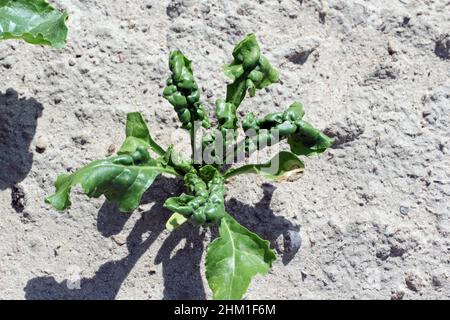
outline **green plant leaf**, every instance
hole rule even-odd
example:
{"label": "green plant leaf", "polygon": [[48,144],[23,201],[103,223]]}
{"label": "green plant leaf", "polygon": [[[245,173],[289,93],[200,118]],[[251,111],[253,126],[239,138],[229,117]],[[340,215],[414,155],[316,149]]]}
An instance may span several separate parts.
{"label": "green plant leaf", "polygon": [[170,210],[181,214],[188,218],[192,223],[197,225],[214,224],[219,222],[225,214],[224,199],[225,188],[223,178],[218,170],[210,165],[208,165],[201,168],[199,174],[193,173],[187,173],[184,178],[185,186],[190,194],[182,194],[176,197],[170,197],[165,201],[164,206]]}
{"label": "green plant leaf", "polygon": [[248,287],[253,276],[257,274],[266,275],[276,257],[274,252],[270,248],[269,241],[264,240],[238,223],[238,222],[228,214],[220,221],[219,232],[220,237],[214,240],[208,247],[206,258],[206,275],[209,285],[213,292],[213,298],[217,300],[232,300],[241,299]]}
{"label": "green plant leaf", "polygon": [[158,155],[162,156],[166,153],[163,148],[156,143],[151,136],[145,121],[142,116],[139,112],[127,113],[126,132],[126,139],[119,150],[117,154],[131,154],[136,150],[138,146],[142,146],[154,150]]}
{"label": "green plant leaf", "polygon": [[201,121],[203,127],[208,128],[211,126],[205,109],[200,100],[200,94],[199,89],[194,77],[191,65],[191,61],[184,56],[180,51],[176,50],[170,53],[169,62],[169,67],[172,73],[167,81],[167,85],[163,91],[163,95],[173,106],[184,129],[191,130],[195,121]]}
{"label": "green plant leaf", "polygon": [[331,146],[334,140],[330,138],[307,122],[299,120],[295,122],[297,128],[297,132],[293,134],[288,137],[288,141],[290,148],[292,152],[298,155],[305,155],[307,156],[317,154],[324,152],[327,148]]}
{"label": "green plant leaf", "polygon": [[166,223],[166,229],[170,231],[172,231],[174,230],[180,226],[188,220],[186,217],[179,213],[175,212],[176,213],[173,213]]}
{"label": "green plant leaf", "polygon": [[234,105],[236,110],[245,97],[247,90],[251,96],[255,96],[256,89],[262,89],[278,81],[279,77],[278,71],[272,67],[267,59],[261,55],[258,43],[254,34],[248,34],[243,40],[236,45],[233,51],[233,61],[229,64],[223,66],[223,70],[226,75],[234,81],[227,86],[226,102]]}
{"label": "green plant leaf", "polygon": [[309,155],[323,153],[333,142],[333,140],[307,122],[301,119],[305,113],[302,103],[294,102],[283,112],[270,113],[261,119],[257,119],[251,112],[246,115],[242,122],[242,126],[245,131],[251,130],[257,134],[253,136],[247,136],[245,139],[245,150],[250,153],[256,150],[271,144],[273,140],[277,141],[287,138],[292,152],[298,155]]}
{"label": "green plant leaf", "polygon": [[55,9],[45,0],[0,0],[0,39],[22,39],[28,43],[42,45],[48,45],[57,48],[61,48],[66,44],[67,30],[65,23],[68,17],[67,12],[61,12]]}
{"label": "green plant leaf", "polygon": [[270,180],[281,181],[285,180],[290,181],[297,179],[303,173],[304,165],[302,161],[293,153],[286,151],[282,151],[276,155],[268,162],[261,164],[249,164],[233,169],[229,169],[224,175],[225,179],[241,174],[254,173],[258,173],[263,175]]}
{"label": "green plant leaf", "polygon": [[60,175],[55,182],[56,193],[46,199],[46,202],[51,204],[58,210],[63,210],[71,206],[70,195],[71,188],[80,183],[84,191],[89,197],[99,198],[103,193],[108,200],[116,202],[120,211],[127,212],[134,210],[138,206],[144,192],[148,189],[158,175],[161,173],[177,174],[173,168],[166,166],[162,166],[157,160],[151,159],[145,148],[140,147],[131,155],[126,154],[120,155],[103,160],[98,160],[91,163],[74,173],[69,175],[65,174]]}
{"label": "green plant leaf", "polygon": [[218,129],[231,129],[235,130],[237,127],[237,123],[236,108],[234,104],[225,102],[224,100],[218,99],[217,98],[215,112],[219,123],[218,127],[220,128]]}

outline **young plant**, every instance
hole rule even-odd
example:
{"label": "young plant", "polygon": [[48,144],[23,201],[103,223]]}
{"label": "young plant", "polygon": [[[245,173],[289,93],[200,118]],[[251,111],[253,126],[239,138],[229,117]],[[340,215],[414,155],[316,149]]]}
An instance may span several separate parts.
{"label": "young plant", "polygon": [[67,28],[65,24],[68,17],[67,12],[61,12],[55,9],[44,0],[0,0],[0,40],[13,39],[21,39],[31,44],[44,45],[48,45],[57,48],[61,48],[65,45],[67,34]]}
{"label": "young plant", "polygon": [[[205,128],[210,128],[211,124],[200,98],[199,88],[195,80],[190,61],[179,51],[170,52],[169,65],[171,73],[163,93],[164,97],[172,104],[184,129],[190,131],[192,150],[192,159],[185,159],[170,146],[166,149],[156,143],[152,138],[141,114],[136,112],[127,114],[126,138],[116,156],[92,162],[74,173],[60,175],[55,184],[56,192],[45,200],[59,210],[64,210],[70,206],[69,192],[74,185],[80,184],[87,195],[95,198],[105,195],[108,200],[116,202],[120,211],[130,212],[138,206],[142,196],[159,174],[163,173],[180,177],[184,180],[186,193],[166,199],[164,206],[174,212],[165,225],[171,231],[181,224],[188,221],[197,226],[218,226],[219,237],[210,244],[206,256],[206,277],[215,299],[240,299],[246,291],[253,276],[267,273],[276,257],[268,242],[238,223],[225,209],[225,183],[233,176],[246,173],[260,173],[273,180],[294,179],[303,171],[304,165],[297,155],[308,155],[320,153],[332,144],[332,140],[303,119],[304,113],[303,106],[296,101],[283,112],[271,113],[258,120],[251,112],[242,121],[243,129],[250,132],[242,141],[237,142],[238,119],[236,111],[248,92],[253,97],[256,91],[278,81],[278,73],[261,53],[254,34],[249,34],[233,49],[233,62],[224,66],[225,74],[233,80],[228,86],[225,100],[217,99],[215,111],[218,122],[218,134],[208,134],[202,140],[200,151],[204,152],[214,144],[213,162],[207,162],[204,158],[200,162],[194,161],[194,155],[198,150],[195,145],[195,125],[199,124]],[[225,169],[224,160],[234,158],[235,152],[248,156],[253,152],[286,138],[291,151],[281,151],[268,163],[245,165],[237,168]],[[155,153],[156,157],[150,155],[149,150]]]}

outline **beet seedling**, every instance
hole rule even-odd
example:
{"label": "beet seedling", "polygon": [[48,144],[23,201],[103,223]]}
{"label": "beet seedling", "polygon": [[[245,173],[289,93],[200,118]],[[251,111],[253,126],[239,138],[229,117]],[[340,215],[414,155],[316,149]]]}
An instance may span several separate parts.
{"label": "beet seedling", "polygon": [[[237,142],[238,119],[236,111],[248,92],[253,97],[256,91],[278,81],[278,73],[261,53],[254,34],[249,34],[233,49],[233,62],[224,66],[225,74],[233,80],[228,86],[225,100],[217,99],[215,113],[218,121],[216,134],[210,133],[204,136],[199,150],[210,156],[195,162],[194,154],[199,151],[195,145],[196,123],[207,129],[211,127],[206,110],[201,102],[199,88],[195,80],[190,61],[179,51],[170,52],[169,66],[171,73],[163,93],[164,97],[172,104],[184,129],[190,132],[192,151],[192,159],[186,159],[174,150],[173,145],[166,149],[157,144],[153,139],[141,114],[136,112],[127,114],[126,138],[116,156],[92,162],[74,173],[60,175],[55,183],[56,193],[45,200],[59,210],[64,210],[70,206],[69,192],[74,185],[80,184],[87,195],[95,198],[105,195],[108,200],[116,202],[120,211],[130,212],[138,206],[142,196],[160,173],[183,177],[186,193],[166,199],[164,206],[173,212],[166,225],[170,231],[187,221],[200,226],[218,226],[220,236],[208,246],[206,258],[206,277],[213,292],[214,299],[239,299],[244,295],[253,276],[267,273],[275,258],[275,253],[271,250],[268,242],[239,224],[226,210],[224,203],[226,181],[233,176],[246,173],[259,173],[273,180],[293,179],[303,171],[304,164],[297,156],[321,153],[332,144],[332,140],[303,119],[304,113],[302,103],[293,103],[283,112],[276,112],[259,119],[251,112],[241,122],[246,135],[242,141]],[[236,168],[226,169],[223,163],[240,155],[247,156],[267,146],[273,145],[283,139],[287,139],[291,151],[281,151],[267,163],[246,165]],[[152,151],[158,156],[152,157],[148,150]]]}

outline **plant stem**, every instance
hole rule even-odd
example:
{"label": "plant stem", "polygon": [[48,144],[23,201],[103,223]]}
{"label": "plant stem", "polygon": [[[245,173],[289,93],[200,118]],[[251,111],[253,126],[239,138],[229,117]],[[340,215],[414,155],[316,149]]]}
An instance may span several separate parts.
{"label": "plant stem", "polygon": [[192,161],[192,163],[194,163],[195,147],[195,130],[194,123],[192,123],[192,126],[189,131],[190,131],[191,149],[192,153],[191,157]]}

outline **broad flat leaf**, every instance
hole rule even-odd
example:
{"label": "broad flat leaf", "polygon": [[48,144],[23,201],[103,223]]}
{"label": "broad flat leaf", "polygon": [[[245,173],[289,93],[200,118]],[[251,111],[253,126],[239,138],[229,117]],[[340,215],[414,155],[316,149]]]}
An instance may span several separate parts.
{"label": "broad flat leaf", "polygon": [[166,229],[170,231],[173,231],[187,221],[188,219],[181,214],[174,212],[176,213],[173,213],[166,223]]}
{"label": "broad flat leaf", "polygon": [[63,210],[71,206],[70,197],[71,188],[77,184],[81,184],[84,191],[89,197],[99,198],[103,193],[109,201],[117,202],[119,210],[123,212],[128,212],[133,210],[138,206],[144,192],[148,189],[155,179],[161,173],[177,174],[171,167],[159,166],[156,160],[151,159],[144,163],[136,164],[132,157],[124,154],[104,160],[95,161],[91,163],[74,173],[69,175],[66,174],[60,175],[55,183],[56,190],[55,194],[47,198],[46,202],[51,204],[58,210]]}
{"label": "broad flat leaf", "polygon": [[67,34],[67,28],[65,24],[68,17],[67,12],[61,12],[55,9],[44,0],[0,0],[0,39],[22,39],[27,42],[32,44],[47,45],[57,48],[61,48],[65,45]]}
{"label": "broad flat leaf", "polygon": [[274,253],[269,246],[269,241],[263,240],[257,235],[241,225],[233,218],[227,214],[220,222],[219,232],[220,237],[214,240],[208,247],[206,259],[206,275],[209,285],[213,292],[213,298],[219,300],[230,300],[241,299],[248,287],[253,276],[257,274],[266,275],[276,257]]}
{"label": "broad flat leaf", "polygon": [[248,173],[259,173],[272,180],[281,181],[285,180],[290,181],[294,180],[300,176],[303,172],[304,166],[303,162],[293,153],[286,151],[282,151],[276,155],[268,162],[261,164],[251,164],[242,166],[238,168],[228,170],[224,175],[225,180],[236,175]]}
{"label": "broad flat leaf", "polygon": [[162,156],[165,156],[165,151],[155,142],[151,136],[147,126],[142,116],[139,112],[127,113],[126,132],[126,139],[117,154],[131,154],[140,146],[153,149],[156,153]]}

